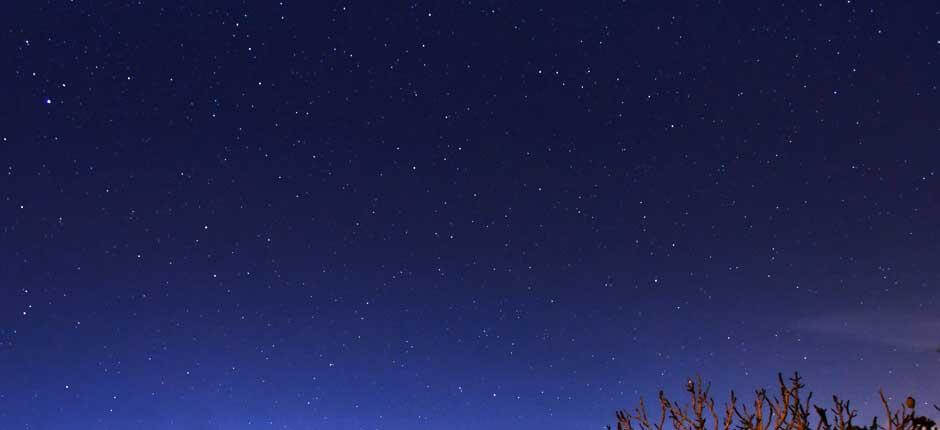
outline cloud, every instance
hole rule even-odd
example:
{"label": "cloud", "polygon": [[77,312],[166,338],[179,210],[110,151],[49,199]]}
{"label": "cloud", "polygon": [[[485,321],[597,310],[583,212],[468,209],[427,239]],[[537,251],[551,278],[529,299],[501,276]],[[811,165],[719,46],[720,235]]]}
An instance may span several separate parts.
{"label": "cloud", "polygon": [[862,313],[838,313],[804,318],[796,321],[792,328],[797,330],[815,334],[906,349],[936,351],[940,345],[940,315],[893,312],[878,312],[874,311]]}

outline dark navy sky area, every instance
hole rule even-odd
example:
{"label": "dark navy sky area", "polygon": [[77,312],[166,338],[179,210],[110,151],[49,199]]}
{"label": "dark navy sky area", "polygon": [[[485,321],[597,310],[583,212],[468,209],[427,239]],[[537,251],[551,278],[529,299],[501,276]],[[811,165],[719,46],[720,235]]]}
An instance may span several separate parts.
{"label": "dark navy sky area", "polygon": [[663,389],[678,394],[690,374],[712,380],[717,394],[772,385],[777,372],[800,371],[823,402],[836,392],[852,399],[866,421],[876,411],[879,386],[894,398],[913,394],[919,402],[940,401],[940,267],[940,6],[934,1],[715,2],[388,2],[26,1],[5,5],[0,33],[0,429],[434,429],[603,428],[615,411]]}

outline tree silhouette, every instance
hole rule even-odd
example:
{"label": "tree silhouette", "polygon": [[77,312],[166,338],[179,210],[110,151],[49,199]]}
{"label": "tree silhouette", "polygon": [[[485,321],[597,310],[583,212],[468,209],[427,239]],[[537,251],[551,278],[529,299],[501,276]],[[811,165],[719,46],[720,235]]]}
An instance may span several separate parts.
{"label": "tree silhouette", "polygon": [[[812,393],[803,396],[804,385],[797,372],[786,381],[782,374],[778,374],[779,393],[770,396],[765,389],[756,390],[754,398],[750,405],[740,402],[732,390],[729,400],[720,411],[716,409],[714,398],[709,394],[710,384],[703,384],[701,377],[689,379],[684,390],[690,395],[688,403],[684,404],[668,399],[662,390],[658,393],[659,413],[655,420],[651,420],[642,397],[638,406],[631,412],[616,410],[617,430],[667,430],[667,424],[674,430],[733,430],[779,430],[938,430],[936,422],[925,416],[916,416],[916,401],[908,396],[899,408],[893,410],[882,389],[879,393],[886,412],[886,426],[879,425],[878,417],[874,417],[870,426],[857,426],[854,422],[858,412],[851,408],[850,402],[833,395],[832,406],[828,409],[811,403]],[[939,412],[940,407],[933,405]]]}

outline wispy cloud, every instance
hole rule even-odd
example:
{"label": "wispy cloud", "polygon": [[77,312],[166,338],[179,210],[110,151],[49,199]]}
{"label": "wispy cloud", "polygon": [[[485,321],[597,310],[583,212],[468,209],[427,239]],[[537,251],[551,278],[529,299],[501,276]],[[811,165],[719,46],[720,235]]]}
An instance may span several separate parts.
{"label": "wispy cloud", "polygon": [[804,318],[796,321],[793,328],[805,332],[837,337],[861,342],[878,344],[907,349],[924,350],[936,350],[940,345],[940,315],[894,312],[874,312],[838,313]]}

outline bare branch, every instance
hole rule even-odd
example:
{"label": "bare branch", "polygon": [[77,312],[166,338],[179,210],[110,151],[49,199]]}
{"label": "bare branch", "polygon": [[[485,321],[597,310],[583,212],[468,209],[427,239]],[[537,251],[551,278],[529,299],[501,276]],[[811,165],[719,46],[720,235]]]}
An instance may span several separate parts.
{"label": "bare branch", "polygon": [[[688,403],[669,400],[663,391],[658,392],[660,414],[656,422],[651,422],[642,398],[632,414],[622,410],[615,411],[617,430],[811,430],[811,426],[818,430],[937,430],[936,423],[926,416],[916,416],[916,401],[911,397],[905,398],[898,409],[893,409],[883,390],[878,391],[886,416],[886,427],[879,426],[878,417],[874,417],[870,427],[856,426],[857,411],[852,409],[851,402],[832,395],[832,408],[828,409],[812,403],[813,393],[809,392],[804,396],[802,391],[805,387],[799,374],[795,372],[791,378],[785,378],[781,372],[777,376],[778,389],[772,396],[764,389],[755,390],[753,401],[739,403],[734,391],[730,391],[730,401],[724,405],[723,413],[718,413],[715,400],[710,394],[710,384],[706,384],[699,375],[687,380],[685,390],[688,395]],[[940,411],[940,406],[933,405],[934,410]],[[667,419],[672,429],[666,428]],[[713,421],[712,425],[706,425],[709,419]],[[833,414],[831,420],[828,414],[831,410]]]}

